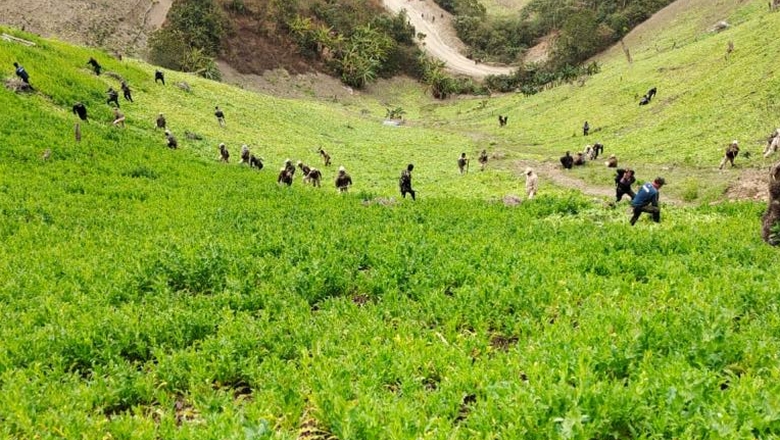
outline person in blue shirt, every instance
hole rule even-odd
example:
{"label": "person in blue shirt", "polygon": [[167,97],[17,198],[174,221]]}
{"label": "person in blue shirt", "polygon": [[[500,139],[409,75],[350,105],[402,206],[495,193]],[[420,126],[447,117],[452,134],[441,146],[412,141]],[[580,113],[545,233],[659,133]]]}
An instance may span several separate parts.
{"label": "person in blue shirt", "polygon": [[18,77],[22,79],[21,80],[27,84],[29,84],[29,76],[27,72],[24,67],[20,65],[16,62],[13,63],[13,64],[15,68],[15,72]]}
{"label": "person in blue shirt", "polygon": [[656,223],[660,222],[660,208],[658,204],[660,188],[665,184],[665,180],[661,177],[656,177],[652,182],[648,182],[643,185],[632,200],[631,205],[633,209],[633,214],[630,223],[633,226],[636,222],[642,213],[647,213],[651,214],[653,219]]}

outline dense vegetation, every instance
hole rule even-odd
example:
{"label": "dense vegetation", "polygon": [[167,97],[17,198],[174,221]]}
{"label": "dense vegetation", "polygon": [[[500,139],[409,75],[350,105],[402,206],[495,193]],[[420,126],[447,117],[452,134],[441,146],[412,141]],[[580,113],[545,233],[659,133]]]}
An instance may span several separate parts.
{"label": "dense vegetation", "polygon": [[[470,93],[485,94],[487,90],[503,92],[519,89],[527,94],[536,93],[545,86],[559,84],[597,71],[597,66],[579,66],[580,62],[602,50],[669,0],[587,3],[579,2],[552,7],[550,2],[532,1],[515,17],[488,17],[484,6],[477,0],[441,0],[441,6],[455,14],[458,34],[471,48],[470,56],[512,63],[541,37],[553,33],[557,35],[551,60],[543,65],[521,63],[515,74],[490,78],[485,87],[447,75],[441,64],[424,56],[414,44],[414,29],[403,12],[395,16],[389,14],[376,2],[352,1],[342,2],[310,1],[228,0],[175,0],[164,28],[154,34],[150,42],[150,60],[171,69],[197,73],[212,80],[220,77],[213,59],[227,50],[236,51],[231,46],[247,44],[247,40],[267,39],[266,45],[289,46],[313,66],[319,66],[337,76],[347,85],[361,88],[379,78],[405,74],[419,79],[431,87],[433,97],[445,98],[453,94]],[[260,61],[245,59],[267,56],[258,46],[254,51],[228,57],[248,71],[269,69],[278,66]]]}
{"label": "dense vegetation", "polygon": [[[780,438],[780,328],[776,250],[762,244],[757,229],[764,203],[724,203],[718,198],[729,171],[706,181],[719,158],[723,139],[740,138],[747,152],[759,148],[765,131],[776,125],[773,35],[759,30],[778,25],[780,14],[762,17],[763,0],[738,8],[731,34],[701,36],[665,53],[636,45],[634,67],[627,72],[621,52],[603,60],[605,68],[582,86],[564,87],[527,98],[512,96],[432,104],[416,88],[392,92],[410,122],[406,127],[382,127],[385,106],[369,101],[330,104],[274,99],[169,71],[169,84],[185,78],[192,92],[153,83],[153,67],[3,29],[37,42],[34,48],[0,40],[0,66],[21,60],[38,92],[27,96],[0,89],[0,211],[0,436],[8,438],[316,438],[314,433],[344,439],[389,438]],[[663,206],[663,223],[628,226],[626,212],[552,185],[544,174],[539,198],[512,208],[491,200],[522,189],[515,168],[532,162],[542,166],[586,141],[575,132],[585,115],[598,130],[593,135],[646,178],[662,170],[670,180],[661,201],[684,194],[689,181],[700,188],[702,206]],[[316,162],[315,146],[322,146],[354,175],[355,188],[343,198],[332,187],[333,170],[326,170],[326,188],[275,186],[275,169],[287,156]],[[114,128],[102,93],[117,82],[112,75],[93,76],[82,61],[92,55],[134,87],[136,104],[121,102],[129,126]],[[226,142],[234,153],[244,141],[267,160],[262,172],[215,161],[217,142]],[[453,158],[487,147],[506,156],[490,162],[488,171],[459,176]],[[419,201],[391,201],[401,167],[414,161]],[[93,121],[82,125],[82,143],[72,141],[72,102],[85,101]],[[168,151],[152,120],[163,111],[182,148]],[[591,164],[570,174],[595,184],[610,180],[610,170]],[[649,108],[638,109],[633,94],[658,84],[660,94]],[[688,31],[678,28],[655,33],[661,46]],[[227,128],[220,128],[211,114],[216,103],[226,111]],[[721,53],[728,38],[738,42],[731,60],[723,61]],[[737,162],[746,169],[765,165],[757,155]],[[497,128],[495,113],[510,115],[508,127]],[[186,139],[185,129],[199,133],[201,140]],[[717,57],[719,77],[709,75]],[[739,124],[717,124],[727,117]]]}
{"label": "dense vegetation", "polygon": [[[229,45],[240,45],[256,39],[271,39],[282,45],[291,45],[314,66],[321,66],[339,77],[348,85],[360,88],[380,77],[388,77],[403,73],[421,78],[421,53],[413,43],[414,31],[404,14],[391,16],[377,2],[351,1],[332,2],[323,0],[303,1],[235,0],[218,2],[214,0],[177,0],[173,5],[165,27],[156,33],[150,44],[152,60],[169,68],[192,72],[203,72],[208,79],[213,77],[210,61]],[[244,57],[264,57],[265,53],[247,53]],[[262,69],[279,67],[260,63]],[[251,66],[253,62],[240,62]]]}
{"label": "dense vegetation", "polygon": [[214,60],[220,51],[221,42],[224,37],[229,24],[216,3],[212,0],[175,0],[167,16],[165,26],[153,34],[149,43],[149,58],[154,63],[172,69],[188,72],[193,72],[210,79],[220,79],[220,74]]}
{"label": "dense vegetation", "polygon": [[608,47],[634,27],[671,2],[671,0],[627,0],[589,1],[531,0],[515,17],[507,16],[491,17],[478,0],[435,0],[439,5],[457,16],[456,28],[461,39],[471,46],[475,58],[494,59],[508,63],[516,62],[526,49],[536,44],[540,38],[552,34],[556,36],[550,64],[559,68],[568,65],[576,65]]}
{"label": "dense vegetation", "polygon": [[[513,75],[502,75],[488,78],[487,86],[490,90],[504,92],[519,90],[526,94],[533,94],[545,87],[567,82],[598,71],[598,66],[593,63],[587,66],[581,65],[584,61],[607,48],[672,0],[559,1],[555,0],[532,0],[515,14],[491,15],[478,0],[436,0],[438,4],[456,16],[455,25],[458,35],[469,47],[471,58],[519,64],[518,70]],[[527,50],[540,42],[544,38],[551,39],[549,58],[542,62],[523,63],[522,58]]]}

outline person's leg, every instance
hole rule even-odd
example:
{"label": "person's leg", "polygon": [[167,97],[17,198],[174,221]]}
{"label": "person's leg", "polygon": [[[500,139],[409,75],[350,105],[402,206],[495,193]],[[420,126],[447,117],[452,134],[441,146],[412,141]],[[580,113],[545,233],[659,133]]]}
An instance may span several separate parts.
{"label": "person's leg", "polygon": [[642,208],[640,207],[634,207],[633,210],[633,214],[630,220],[630,224],[633,226],[635,224],[642,212]]}
{"label": "person's leg", "polygon": [[647,205],[643,207],[642,206],[641,211],[644,212],[651,214],[653,221],[657,223],[660,222],[660,211],[659,207],[650,205]]}

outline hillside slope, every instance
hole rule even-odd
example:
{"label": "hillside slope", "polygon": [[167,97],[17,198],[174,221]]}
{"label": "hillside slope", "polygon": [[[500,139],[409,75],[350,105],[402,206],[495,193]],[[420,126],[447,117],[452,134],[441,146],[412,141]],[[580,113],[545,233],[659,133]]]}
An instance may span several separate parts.
{"label": "hillside slope", "polygon": [[[678,50],[625,67],[615,58],[582,86],[564,86],[527,99],[516,96],[431,103],[418,87],[391,88],[386,104],[359,96],[347,103],[276,99],[170,71],[165,86],[153,82],[153,67],[130,59],[120,63],[100,53],[7,30],[37,43],[30,47],[0,40],[0,65],[24,64],[37,91],[29,95],[0,91],[0,438],[172,438],[376,439],[571,438],[777,438],[780,434],[780,328],[776,250],[763,244],[757,230],[763,203],[749,202],[667,206],[668,194],[684,195],[682,180],[672,174],[662,196],[662,222],[629,225],[623,204],[618,210],[552,184],[544,174],[538,198],[511,207],[494,201],[508,193],[523,194],[516,166],[551,164],[562,149],[583,144],[577,132],[585,111],[611,151],[635,161],[643,179],[662,166],[683,174],[711,170],[709,150],[699,154],[699,144],[679,143],[676,150],[644,153],[655,137],[687,139],[711,128],[714,93],[733,106],[748,87],[733,78],[766,74],[766,64],[746,68],[770,53],[759,25],[773,24],[780,14],[764,17],[756,2],[737,10],[731,35],[706,35]],[[276,174],[285,157],[318,164],[317,145],[334,156],[322,188],[304,187],[298,175],[291,189],[276,186]],[[121,101],[127,127],[113,127],[104,92],[119,75],[133,87],[135,102]],[[758,136],[774,82],[752,82],[757,98],[737,108],[757,120],[739,129]],[[506,156],[489,162],[487,171],[459,175],[454,160],[462,150],[472,155],[483,147]],[[719,73],[731,88],[701,70],[715,61],[702,55],[735,37],[737,52]],[[416,201],[396,199],[398,173],[409,161],[415,164]],[[637,112],[632,92],[654,83],[661,93],[646,113]],[[241,142],[267,160],[260,172],[236,164]],[[72,103],[86,102],[92,121],[81,124],[82,141],[74,141]],[[355,183],[349,194],[338,195],[331,180],[341,163],[351,172]],[[181,148],[169,151],[153,121],[163,111]],[[610,183],[612,171],[592,163],[570,175]],[[381,124],[387,106],[406,109],[406,123],[398,128]],[[96,55],[110,73],[95,77],[83,63]],[[217,162],[217,143],[226,142],[232,154],[229,165]],[[216,104],[226,112],[227,125],[222,129],[212,114]],[[674,77],[661,76],[657,68],[681,63]],[[509,126],[499,129],[494,118],[509,113]],[[668,120],[658,127],[648,115]],[[190,93],[174,85],[186,80]]]}
{"label": "hillside slope", "polygon": [[452,15],[437,5],[431,0],[410,2],[403,0],[383,0],[385,7],[395,13],[405,10],[417,33],[426,36],[417,42],[427,54],[444,62],[448,71],[455,74],[471,76],[481,79],[489,75],[510,75],[515,68],[508,66],[495,66],[477,62],[462,55],[464,45],[458,38],[452,24]]}
{"label": "hillside slope", "polygon": [[[625,40],[634,60],[629,64],[619,45],[598,59],[601,73],[532,96],[510,95],[468,99],[437,105],[413,100],[401,105],[443,130],[470,131],[477,142],[507,154],[507,167],[522,171],[526,163],[540,161],[554,167],[564,151],[582,151],[586,144],[604,143],[606,154],[616,154],[620,162],[650,175],[661,173],[674,176],[670,191],[683,190],[677,184],[687,185],[701,196],[719,198],[728,185],[743,176],[737,171],[718,172],[717,167],[726,145],[735,138],[750,157],[742,157],[737,161],[741,169],[766,169],[770,163],[761,157],[766,138],[778,124],[775,92],[780,85],[774,71],[779,48],[773,42],[773,36],[764,30],[778,25],[780,14],[767,12],[765,3],[758,1],[723,0],[716,11],[701,12],[703,2],[686,2],[670,6],[670,11],[661,12],[659,18],[668,17],[668,21],[652,21]],[[602,165],[582,168],[571,173],[591,183],[607,182],[610,174]],[[659,93],[649,106],[638,106],[639,97],[652,87],[657,87]],[[721,19],[730,22],[730,28],[720,33],[711,31],[712,26]],[[510,116],[508,127],[500,128],[496,122],[498,114]],[[581,128],[586,119],[593,128],[591,136],[583,138]],[[725,57],[728,41],[734,42],[735,50],[729,57]],[[750,195],[761,197],[754,189]]]}

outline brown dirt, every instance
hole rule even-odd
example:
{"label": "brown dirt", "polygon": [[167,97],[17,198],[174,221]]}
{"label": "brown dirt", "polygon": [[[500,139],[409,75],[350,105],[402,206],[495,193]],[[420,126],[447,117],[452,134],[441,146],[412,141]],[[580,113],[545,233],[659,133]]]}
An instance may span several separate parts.
{"label": "brown dirt", "polygon": [[142,54],[145,49],[148,36],[162,24],[173,0],[146,0],[108,1],[98,2],[86,0],[29,0],[22,4],[8,1],[0,3],[0,23],[48,37],[53,37],[82,45],[103,47],[127,54]]}
{"label": "brown dirt", "polygon": [[765,170],[749,169],[741,172],[735,181],[729,187],[726,192],[725,197],[729,200],[751,200],[760,201],[768,199],[768,174]]}
{"label": "brown dirt", "polygon": [[[568,174],[562,169],[560,165],[547,162],[537,162],[522,160],[515,162],[512,168],[517,176],[524,176],[526,167],[530,167],[534,169],[541,180],[547,178],[557,186],[574,189],[581,192],[586,195],[597,197],[614,197],[614,189],[611,187],[599,187],[591,185],[582,180]],[[585,166],[597,166],[596,162]]]}
{"label": "brown dirt", "polygon": [[[616,190],[610,185],[594,185],[571,175],[558,164],[550,162],[539,162],[524,160],[518,160],[513,163],[511,168],[518,178],[524,178],[525,167],[531,167],[537,172],[540,180],[547,180],[560,187],[574,189],[588,196],[613,200]],[[730,182],[723,196],[723,200],[741,200],[762,201],[768,199],[768,175],[765,169],[747,168],[745,169],[726,170],[720,171],[716,169],[711,172],[717,174],[718,178],[725,179]],[[673,205],[683,205],[696,204],[697,202],[688,203],[664,192],[664,202]],[[599,166],[604,167],[603,163],[600,159],[584,166],[590,167]]]}
{"label": "brown dirt", "polygon": [[452,23],[453,19],[452,15],[445,11],[431,0],[383,0],[385,7],[395,13],[406,10],[410,21],[417,33],[425,34],[425,38],[418,42],[426,53],[445,62],[448,70],[453,73],[481,78],[491,75],[510,74],[516,69],[511,67],[478,63],[464,56],[465,46],[457,37]]}
{"label": "brown dirt", "polygon": [[264,71],[261,75],[250,73],[241,73],[225,61],[217,61],[218,66],[223,77],[224,82],[236,85],[242,88],[279,97],[292,98],[310,98],[325,99],[345,103],[351,102],[359,93],[350,88],[345,86],[337,79],[326,74],[315,72],[309,73],[291,74],[287,70],[279,68]]}
{"label": "brown dirt", "polygon": [[526,51],[523,61],[525,63],[545,63],[549,57],[551,46],[557,36],[556,31],[542,38],[537,44]]}
{"label": "brown dirt", "polygon": [[238,15],[232,14],[230,20],[232,29],[229,35],[223,40],[221,59],[231,66],[238,74],[263,74],[267,71],[277,69],[283,69],[295,75],[306,73],[311,73],[322,67],[300,56],[294,44],[284,39],[273,29],[268,28],[268,24],[262,21],[263,17],[254,14],[246,15]]}

